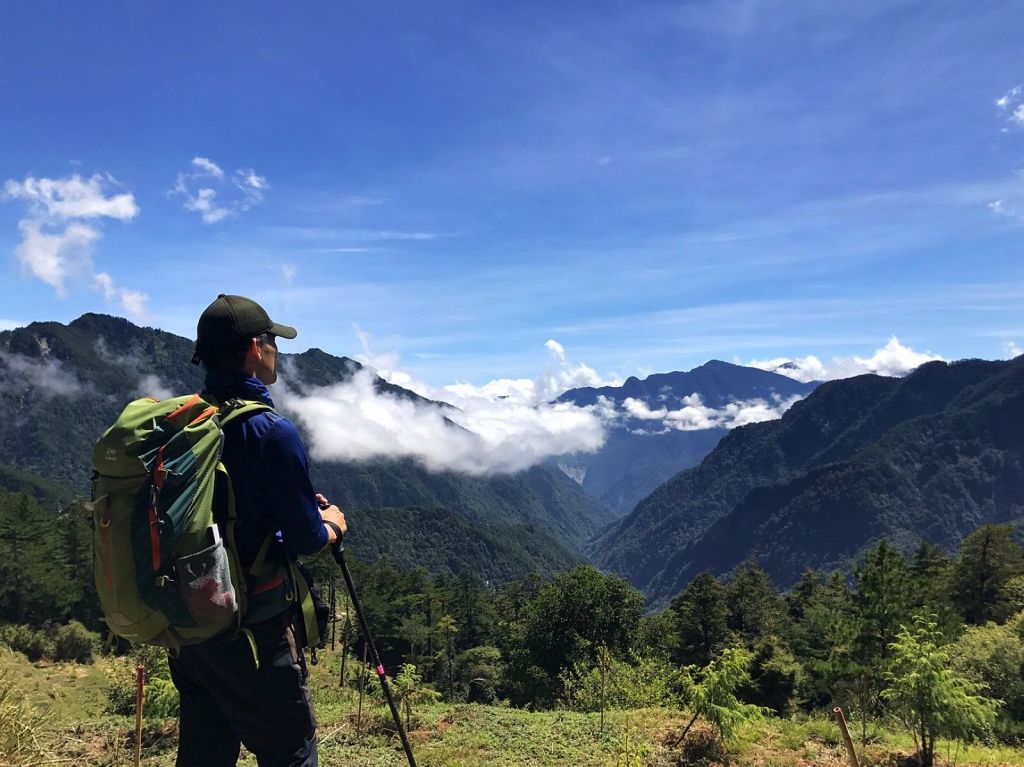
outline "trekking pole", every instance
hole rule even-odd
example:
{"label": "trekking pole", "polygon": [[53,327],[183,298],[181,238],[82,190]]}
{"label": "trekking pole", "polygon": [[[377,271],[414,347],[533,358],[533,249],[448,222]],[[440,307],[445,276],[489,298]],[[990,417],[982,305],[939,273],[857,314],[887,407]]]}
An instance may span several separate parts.
{"label": "trekking pole", "polygon": [[331,647],[332,653],[335,649],[336,625],[337,621],[336,602],[336,581],[334,577],[332,577],[330,583],[330,600],[331,638]]}
{"label": "trekking pole", "polygon": [[391,693],[385,669],[378,654],[371,635],[348,567],[345,559],[340,528],[336,530],[337,539],[332,548],[333,557],[341,569],[351,601],[363,634],[365,643],[369,649],[370,655],[399,734],[410,767],[416,767],[415,759],[398,711]]}

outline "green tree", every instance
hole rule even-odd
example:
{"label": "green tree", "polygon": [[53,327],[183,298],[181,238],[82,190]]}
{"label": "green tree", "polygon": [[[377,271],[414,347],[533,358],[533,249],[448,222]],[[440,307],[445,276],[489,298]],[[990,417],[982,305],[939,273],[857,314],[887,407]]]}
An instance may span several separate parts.
{"label": "green tree", "polygon": [[592,566],[580,566],[546,584],[526,606],[510,643],[509,671],[510,681],[518,690],[517,696],[524,702],[547,706],[553,703],[559,692],[559,674],[576,662],[595,659],[599,647],[606,646],[614,657],[625,658],[633,647],[643,608],[644,597],[620,576],[602,574]]}
{"label": "green tree", "polygon": [[999,702],[983,696],[983,685],[968,680],[953,669],[951,654],[933,615],[929,618],[917,617],[913,631],[902,626],[892,646],[893,654],[891,669],[884,674],[888,685],[882,692],[882,696],[894,713],[911,732],[919,752],[921,767],[933,767],[936,742],[938,738],[947,738],[966,743],[974,741],[993,726]]}
{"label": "green tree", "polygon": [[456,682],[460,687],[467,701],[490,704],[497,701],[499,688],[502,680],[503,666],[501,651],[497,647],[487,646],[477,646],[464,651],[456,656],[454,665]]}
{"label": "green tree", "polygon": [[959,558],[953,568],[951,579],[951,597],[967,624],[979,625],[991,620],[1000,623],[1004,622],[1012,612],[1013,606],[1008,586],[1014,577],[1024,573],[1024,550],[1012,539],[1012,528],[1008,525],[989,525],[980,528],[972,533],[963,541]]}
{"label": "green tree", "polygon": [[728,626],[750,649],[769,636],[778,635],[784,631],[787,617],[784,603],[778,591],[765,572],[756,561],[747,561],[726,586],[726,601],[728,608]]}
{"label": "green tree", "polygon": [[683,665],[704,666],[728,644],[730,634],[728,624],[728,607],[725,589],[714,576],[706,571],[696,576],[691,582],[672,602],[670,606],[676,617],[677,646],[675,660]]}
{"label": "green tree", "polygon": [[954,668],[970,680],[984,685],[990,696],[1005,701],[1000,717],[1000,726],[1012,730],[1012,722],[1024,721],[1024,632],[1024,612],[1002,625],[990,622],[982,626],[968,627],[950,649]]}
{"label": "green tree", "polygon": [[961,619],[949,598],[950,581],[953,565],[951,558],[944,550],[929,542],[921,541],[911,559],[909,568],[911,583],[911,608],[915,614],[935,614],[938,618],[938,623],[948,638],[952,638],[958,633],[962,625]]}
{"label": "green tree", "polygon": [[454,639],[459,629],[452,616],[445,614],[440,617],[435,628],[435,633],[440,637],[443,644],[442,652],[446,661],[447,677],[447,692],[449,699],[454,698],[454,664],[455,650]]}
{"label": "green tree", "polygon": [[414,703],[423,702],[434,702],[440,698],[440,694],[423,684],[423,680],[414,664],[404,664],[394,680],[393,686],[399,707],[403,709],[405,714],[405,724],[406,730],[411,729],[411,723],[412,707]]}
{"label": "green tree", "polygon": [[676,745],[684,739],[698,718],[703,718],[713,726],[723,743],[732,738],[738,728],[746,724],[756,723],[764,718],[767,709],[756,705],[742,702],[737,695],[738,691],[750,681],[749,669],[752,657],[750,652],[742,648],[735,647],[726,649],[702,670],[688,669],[689,678],[683,685],[683,703],[693,715],[675,742]]}
{"label": "green tree", "polygon": [[862,723],[862,739],[866,738],[866,727],[869,716],[879,714],[881,703],[880,694],[893,651],[892,646],[903,625],[911,620],[911,584],[907,563],[901,554],[884,540],[867,553],[855,569],[854,619],[856,628],[851,657],[852,685],[850,689],[855,698]]}

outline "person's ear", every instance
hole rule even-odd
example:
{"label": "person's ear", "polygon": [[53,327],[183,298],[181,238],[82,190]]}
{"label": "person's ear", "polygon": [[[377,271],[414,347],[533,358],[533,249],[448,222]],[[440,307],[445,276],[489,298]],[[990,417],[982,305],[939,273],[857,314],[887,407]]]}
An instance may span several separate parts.
{"label": "person's ear", "polygon": [[256,360],[261,361],[262,359],[262,348],[260,342],[255,338],[250,339],[250,344],[249,353],[254,356]]}

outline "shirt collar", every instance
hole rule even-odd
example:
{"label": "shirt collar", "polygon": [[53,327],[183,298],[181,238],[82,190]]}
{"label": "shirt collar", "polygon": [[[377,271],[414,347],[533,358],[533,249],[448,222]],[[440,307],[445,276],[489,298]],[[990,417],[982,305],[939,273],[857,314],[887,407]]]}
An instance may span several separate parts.
{"label": "shirt collar", "polygon": [[257,378],[240,372],[217,369],[209,369],[206,373],[204,391],[208,391],[221,402],[231,398],[261,401],[273,407],[274,405],[267,386]]}

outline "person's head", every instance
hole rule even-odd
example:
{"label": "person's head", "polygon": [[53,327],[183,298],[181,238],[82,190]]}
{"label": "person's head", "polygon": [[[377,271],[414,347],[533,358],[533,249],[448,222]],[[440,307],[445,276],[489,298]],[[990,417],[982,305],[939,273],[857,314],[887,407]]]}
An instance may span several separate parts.
{"label": "person's head", "polygon": [[298,334],[295,328],[274,323],[264,309],[253,300],[240,296],[220,294],[206,309],[199,318],[193,364],[201,363],[208,369],[223,369],[254,375],[264,383],[271,384],[276,381],[276,337],[292,339]]}

